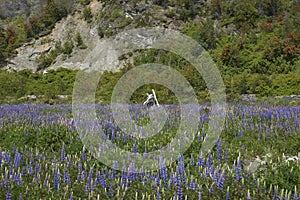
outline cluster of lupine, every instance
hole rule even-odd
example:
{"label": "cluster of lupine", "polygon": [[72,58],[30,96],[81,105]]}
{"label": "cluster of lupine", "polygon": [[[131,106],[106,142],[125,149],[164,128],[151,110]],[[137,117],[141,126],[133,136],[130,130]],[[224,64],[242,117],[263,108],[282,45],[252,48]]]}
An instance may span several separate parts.
{"label": "cluster of lupine", "polygon": [[[137,171],[132,164],[128,169],[124,166],[122,171],[112,169],[98,162],[82,145],[73,149],[69,145],[79,144],[81,135],[77,134],[70,105],[0,105],[0,136],[3,142],[0,141],[0,190],[2,198],[11,199],[56,199],[60,198],[67,199],[194,199],[234,199],[238,198],[247,199],[300,199],[300,163],[288,163],[288,171],[293,188],[285,188],[278,182],[269,182],[270,178],[257,173],[251,174],[246,168],[247,161],[260,154],[252,144],[258,144],[277,152],[276,146],[272,149],[277,138],[289,142],[300,133],[300,107],[246,106],[236,105],[228,108],[228,114],[221,137],[216,142],[215,148],[206,155],[199,154],[202,142],[207,134],[207,123],[209,119],[209,105],[195,105],[194,109],[200,112],[199,127],[195,135],[195,139],[190,148],[182,155],[178,155],[178,160],[167,167],[162,160],[160,170],[149,172]],[[134,152],[149,152],[165,146],[176,135],[180,122],[180,108],[174,105],[164,107],[170,115],[161,132],[149,139],[136,139],[129,133],[120,129],[115,122],[108,106],[95,106],[99,117],[96,123],[100,123],[107,138],[124,149]],[[132,120],[141,125],[148,123],[147,108],[137,105],[130,105]],[[39,141],[27,144],[17,143],[30,140]],[[45,132],[49,140],[39,140]],[[278,157],[277,163],[281,163],[282,157]],[[280,169],[275,167],[273,175]],[[116,166],[122,164],[115,161]],[[300,142],[294,141],[296,146]],[[70,137],[62,137],[66,134]]]}

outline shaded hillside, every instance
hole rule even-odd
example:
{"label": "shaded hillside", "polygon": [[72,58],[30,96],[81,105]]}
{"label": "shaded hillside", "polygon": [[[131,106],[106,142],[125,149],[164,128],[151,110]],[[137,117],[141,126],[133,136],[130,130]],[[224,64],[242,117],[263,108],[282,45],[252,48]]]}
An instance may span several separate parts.
{"label": "shaded hillside", "polygon": [[[25,11],[19,12],[27,14],[8,22],[0,27],[1,54],[0,59],[3,67],[8,59],[25,51],[15,51],[16,48],[33,38],[41,38],[55,27],[55,23],[68,15],[73,19],[73,24],[81,23],[80,18],[87,22],[89,29],[97,35],[99,39],[111,36],[125,29],[147,26],[150,27],[161,26],[166,28],[179,30],[195,39],[210,51],[221,69],[230,73],[240,73],[244,72],[257,73],[287,73],[295,70],[299,61],[300,7],[299,2],[295,0],[284,1],[280,0],[258,0],[250,2],[245,0],[237,1],[227,1],[223,0],[203,1],[182,0],[178,1],[167,0],[143,1],[102,1],[103,9],[92,12],[93,1],[84,0],[78,1],[61,1],[47,0],[43,6],[40,13],[28,15]],[[41,56],[35,60],[39,70],[55,64],[56,58],[62,53],[58,52],[40,52]],[[67,38],[59,38],[55,37],[42,38],[44,43],[48,40],[65,43]],[[5,2],[3,5],[14,7],[17,11],[20,4],[29,5],[25,0],[14,4]],[[74,48],[76,41],[75,33],[70,33],[70,48]],[[34,48],[35,43],[29,43],[28,48]],[[81,27],[76,27],[80,34],[82,29],[88,29]],[[91,36],[84,34],[83,41]],[[48,43],[54,50],[55,43]],[[68,50],[71,58],[73,50]],[[77,11],[78,21],[74,12]],[[72,25],[65,24],[73,29]],[[18,70],[18,62],[15,69]],[[20,13],[16,11],[14,15]],[[36,41],[41,42],[41,39]]]}
{"label": "shaded hillside", "polygon": [[[95,48],[95,44],[122,31],[140,27],[154,27],[158,26],[180,31],[193,38],[209,51],[222,74],[228,95],[233,97],[237,94],[256,94],[260,96],[269,96],[299,94],[300,50],[300,1],[292,0],[287,1],[279,0],[256,0],[251,2],[244,0],[235,0],[227,1],[223,0],[203,1],[180,0],[154,1],[125,1],[117,0],[111,1],[83,0],[76,2],[70,7],[59,1],[48,0],[39,14],[6,20],[0,28],[0,60],[4,69],[15,70],[29,69],[33,71],[56,69],[63,67],[70,69],[81,69],[88,54]],[[101,102],[108,102],[108,97],[117,79],[131,67],[145,63],[154,62],[170,65],[177,69],[189,80],[199,96],[203,98],[209,98],[205,83],[189,63],[166,51],[150,50],[136,52],[129,60],[127,55],[118,64],[115,68],[102,68],[107,71],[105,80],[98,92],[102,98]],[[43,82],[43,76],[36,78],[38,84],[58,84],[57,77]],[[40,89],[36,90],[22,89],[21,94],[44,94],[46,90]],[[113,71],[119,71],[127,61],[132,61],[121,72],[111,73]],[[69,84],[63,93],[66,94],[73,89]],[[162,88],[158,89],[162,95],[169,93]],[[29,85],[34,82],[29,78]],[[143,88],[141,94],[148,89]],[[59,94],[59,90],[52,93]]]}

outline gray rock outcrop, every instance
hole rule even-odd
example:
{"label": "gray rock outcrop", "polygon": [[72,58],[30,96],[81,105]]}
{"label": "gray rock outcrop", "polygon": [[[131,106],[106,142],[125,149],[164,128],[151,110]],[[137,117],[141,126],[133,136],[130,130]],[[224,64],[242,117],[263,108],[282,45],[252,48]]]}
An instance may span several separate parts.
{"label": "gray rock outcrop", "polygon": [[[38,67],[37,59],[41,54],[49,52],[54,48],[56,43],[59,42],[63,43],[70,39],[74,41],[76,33],[79,33],[81,36],[83,41],[87,48],[85,49],[81,49],[74,47],[71,55],[67,57],[64,55],[59,55],[51,65],[48,69],[56,69],[60,67],[63,67],[71,69],[80,69],[86,64],[82,62],[86,59],[86,56],[91,52],[99,41],[97,30],[97,26],[92,24],[88,24],[82,17],[80,10],[56,23],[55,27],[50,33],[38,38],[31,41],[16,49],[17,55],[9,60],[8,64],[5,68],[8,70],[14,70],[18,71],[24,69],[29,69],[32,71],[37,71]],[[91,5],[93,12],[97,12],[102,6],[101,2],[93,1]]]}

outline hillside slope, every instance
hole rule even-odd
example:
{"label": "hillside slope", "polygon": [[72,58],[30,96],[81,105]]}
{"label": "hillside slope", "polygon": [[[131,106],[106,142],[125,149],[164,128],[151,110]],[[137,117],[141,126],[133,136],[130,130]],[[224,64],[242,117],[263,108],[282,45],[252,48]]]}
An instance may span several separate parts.
{"label": "hillside slope", "polygon": [[[82,41],[85,45],[83,49],[75,44],[71,44],[77,46],[68,51],[72,52],[60,53],[53,60],[48,67],[52,69],[55,69],[59,67],[64,67],[72,69],[80,69],[82,63],[88,53],[94,48],[95,44],[99,41],[99,37],[97,37],[97,31],[93,25],[86,22],[82,17],[82,16],[79,10],[74,13],[69,15],[61,20],[55,24],[54,28],[45,35],[32,40],[24,44],[20,47],[16,49],[17,53],[16,56],[10,59],[6,69],[12,69],[16,70],[29,69],[35,71],[45,67],[41,60],[43,56],[55,51],[58,45],[67,46],[69,42],[75,43],[72,41],[75,40],[76,35],[81,37]],[[93,12],[98,11],[102,6],[100,2],[96,2],[91,5]]]}
{"label": "hillside slope", "polygon": [[[0,56],[0,62],[5,69],[18,71],[24,69],[29,69],[33,71],[38,71],[46,68],[53,69],[64,67],[71,69],[80,69],[84,65],[83,61],[99,40],[109,37],[125,29],[130,29],[140,27],[154,27],[158,26],[181,31],[196,40],[211,53],[223,74],[258,73],[270,74],[277,73],[288,73],[296,70],[300,62],[300,5],[298,1],[292,0],[287,1],[279,0],[272,1],[268,0],[256,0],[251,3],[245,0],[237,1],[227,1],[223,0],[205,1],[185,0],[179,1],[167,0],[123,1],[119,0],[109,1],[86,0],[70,1],[67,5],[64,0],[48,0],[42,7],[40,16],[28,11],[34,4],[30,4],[25,0],[21,0],[14,4],[3,3],[2,8],[13,6],[14,14],[24,14],[11,20],[4,20],[4,25],[0,26],[0,46],[2,50]],[[18,10],[20,4],[28,5],[28,10]],[[107,71],[116,69],[103,69]],[[7,16],[12,16],[8,12]]]}

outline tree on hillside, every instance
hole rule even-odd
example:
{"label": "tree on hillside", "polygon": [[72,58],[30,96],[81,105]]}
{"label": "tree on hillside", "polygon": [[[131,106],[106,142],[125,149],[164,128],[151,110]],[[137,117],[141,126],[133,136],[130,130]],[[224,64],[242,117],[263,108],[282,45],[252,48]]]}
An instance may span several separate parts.
{"label": "tree on hillside", "polygon": [[17,39],[17,34],[14,26],[8,26],[6,29],[6,37],[8,44],[14,44]]}
{"label": "tree on hillside", "polygon": [[6,34],[5,35],[5,30],[4,28],[0,26],[0,65],[5,62],[6,57],[5,53],[7,45]]}
{"label": "tree on hillside", "polygon": [[68,11],[67,4],[64,4],[62,1],[61,3],[54,0],[47,0],[46,5],[43,10],[42,13],[41,20],[45,26],[46,27],[50,27],[54,25],[54,23],[60,20],[68,15]]}
{"label": "tree on hillside", "polygon": [[269,16],[277,16],[285,9],[283,8],[285,1],[283,0],[258,0],[255,2],[256,6],[256,7],[262,15]]}

